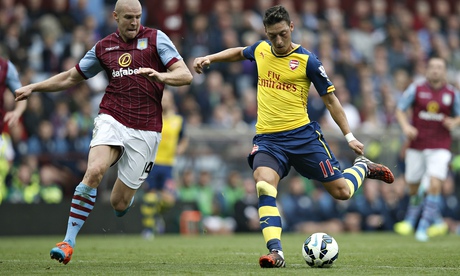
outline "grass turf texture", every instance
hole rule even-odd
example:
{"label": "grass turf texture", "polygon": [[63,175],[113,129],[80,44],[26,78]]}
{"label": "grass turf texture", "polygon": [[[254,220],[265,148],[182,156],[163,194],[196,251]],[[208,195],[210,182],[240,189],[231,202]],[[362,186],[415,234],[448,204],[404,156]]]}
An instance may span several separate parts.
{"label": "grass turf texture", "polygon": [[307,235],[291,234],[283,234],[283,247],[288,267],[281,269],[261,269],[258,264],[258,257],[267,253],[261,234],[255,234],[224,236],[205,236],[187,237],[176,235],[164,235],[155,237],[153,241],[145,241],[138,235],[79,235],[71,262],[65,266],[49,258],[49,251],[62,237],[47,236],[25,237],[0,237],[0,275],[159,275],[306,275],[394,275],[460,275],[460,237],[452,235],[434,238],[426,243],[417,242],[413,237],[404,237],[391,233],[341,234],[333,235],[339,244],[340,256],[332,268],[311,268],[304,262],[301,252],[302,244]]}

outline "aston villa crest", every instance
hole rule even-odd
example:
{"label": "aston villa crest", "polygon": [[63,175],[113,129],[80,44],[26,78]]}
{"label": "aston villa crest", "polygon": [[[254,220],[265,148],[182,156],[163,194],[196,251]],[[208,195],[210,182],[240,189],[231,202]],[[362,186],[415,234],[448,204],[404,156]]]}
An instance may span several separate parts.
{"label": "aston villa crest", "polygon": [[447,94],[443,94],[442,97],[442,103],[447,106],[451,105],[452,101],[452,97],[451,95],[446,93]]}
{"label": "aston villa crest", "polygon": [[148,44],[148,38],[140,38],[142,39],[138,39],[137,44],[137,49],[142,50],[147,48]]}

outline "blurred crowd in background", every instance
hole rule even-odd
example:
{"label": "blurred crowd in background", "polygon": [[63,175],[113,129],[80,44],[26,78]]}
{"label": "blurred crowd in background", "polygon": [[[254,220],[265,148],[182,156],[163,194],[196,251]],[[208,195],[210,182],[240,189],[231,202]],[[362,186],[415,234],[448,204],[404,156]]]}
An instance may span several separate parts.
{"label": "blurred crowd in background", "polygon": [[[336,88],[336,93],[345,109],[352,131],[370,134],[397,128],[394,112],[396,102],[410,83],[424,78],[425,63],[428,57],[436,55],[448,60],[448,81],[460,89],[460,2],[452,0],[301,0],[145,0],[142,24],[160,29],[170,37],[190,68],[194,58],[231,47],[250,45],[265,37],[262,21],[263,11],[277,3],[287,7],[295,26],[293,41],[301,44],[319,57]],[[35,94],[30,99],[20,125],[3,130],[5,139],[9,139],[12,150],[2,148],[0,170],[3,203],[58,203],[70,196],[84,173],[93,124],[107,81],[103,73],[67,91]],[[38,81],[73,67],[98,40],[117,30],[111,14],[116,0],[0,0],[0,55],[9,58],[19,71],[23,85]],[[396,181],[394,185],[381,185],[367,179],[359,194],[346,203],[333,200],[318,184],[292,174],[282,182],[283,190],[279,198],[285,230],[311,232],[329,228],[329,232],[391,230],[394,223],[403,219],[407,198],[402,173],[400,149],[396,148],[394,154]],[[255,188],[248,168],[243,171],[219,167],[232,152],[238,163],[245,165],[245,155],[250,151],[250,147],[222,152],[207,148],[201,152],[207,159],[194,152],[179,157],[176,184],[179,196],[191,188],[203,216],[212,218],[209,231],[219,233],[238,231],[259,231]],[[177,88],[171,86],[179,112],[186,120],[188,130],[221,131],[253,135],[257,113],[255,62],[246,61],[238,63],[214,64],[202,75],[194,75],[193,85]],[[455,233],[460,218],[458,162],[455,158],[451,176],[444,186],[443,214],[452,221],[451,230]],[[320,122],[324,132],[340,134],[313,86],[309,94],[308,111],[311,119]],[[345,153],[346,147],[334,151],[343,162],[344,167],[352,161]],[[13,95],[7,92],[6,104],[11,108],[14,104]],[[337,147],[347,146],[338,142]]]}

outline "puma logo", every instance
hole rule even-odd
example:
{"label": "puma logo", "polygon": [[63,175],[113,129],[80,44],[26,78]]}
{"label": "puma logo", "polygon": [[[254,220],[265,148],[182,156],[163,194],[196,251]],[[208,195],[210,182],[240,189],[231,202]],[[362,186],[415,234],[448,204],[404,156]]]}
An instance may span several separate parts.
{"label": "puma logo", "polygon": [[268,221],[270,218],[271,217],[268,217],[264,220],[260,220],[260,224],[265,224],[263,223],[268,224],[269,224]]}

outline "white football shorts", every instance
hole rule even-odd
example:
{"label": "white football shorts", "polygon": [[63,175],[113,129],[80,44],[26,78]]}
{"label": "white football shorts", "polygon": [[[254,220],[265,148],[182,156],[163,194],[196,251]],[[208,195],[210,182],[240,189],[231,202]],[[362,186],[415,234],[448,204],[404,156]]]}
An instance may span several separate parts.
{"label": "white football shorts", "polygon": [[430,149],[418,150],[409,148],[406,152],[405,163],[405,178],[407,183],[411,183],[413,184],[421,182],[422,178],[425,173],[429,177],[435,177],[444,181],[447,177],[449,169],[449,163],[453,154],[449,150],[443,149]]}
{"label": "white football shorts", "polygon": [[158,150],[158,146],[161,139],[161,133],[152,131],[139,130],[127,127],[115,120],[112,116],[105,114],[99,114],[94,121],[94,129],[90,147],[101,145],[121,146],[123,151],[118,163],[118,177],[124,184],[133,189],[138,189],[145,180],[148,174],[153,167],[155,158]]}

